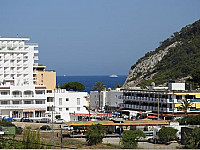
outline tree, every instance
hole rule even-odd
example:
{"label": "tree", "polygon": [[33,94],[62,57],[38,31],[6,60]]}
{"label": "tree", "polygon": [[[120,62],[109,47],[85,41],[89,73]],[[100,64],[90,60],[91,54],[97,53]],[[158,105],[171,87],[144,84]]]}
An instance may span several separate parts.
{"label": "tree", "polygon": [[71,89],[75,91],[80,91],[85,90],[85,86],[81,83],[77,82],[68,82],[63,85],[59,87],[62,89],[70,90]]}
{"label": "tree", "polygon": [[117,88],[121,88],[123,86],[121,84],[117,84],[115,87],[115,90]]}
{"label": "tree", "polygon": [[158,132],[158,136],[160,141],[166,144],[168,144],[166,143],[173,139],[176,139],[176,134],[178,131],[178,130],[171,127],[167,127],[163,126]]}
{"label": "tree", "polygon": [[102,83],[104,82],[96,82],[93,87],[93,88],[91,89],[96,90],[98,91],[99,99],[99,108],[101,108],[101,99],[100,95],[101,91],[102,91],[106,88],[104,84]]}
{"label": "tree", "polygon": [[192,102],[191,104],[190,100],[184,99],[182,100],[180,101],[182,101],[181,106],[178,106],[185,112],[183,113],[187,114],[187,109],[192,106]]}
{"label": "tree", "polygon": [[102,139],[103,139],[106,133],[106,129],[103,125],[99,124],[94,125],[90,126],[88,130],[86,132],[86,140],[89,146],[99,144],[97,143],[102,143]]}
{"label": "tree", "polygon": [[146,137],[146,135],[140,130],[134,130],[136,131],[129,130],[125,130],[124,132],[123,130],[122,136],[120,140],[122,144],[123,148],[130,149],[137,148],[138,142],[138,140],[142,137]]}
{"label": "tree", "polygon": [[199,127],[195,127],[192,132],[193,133],[189,134],[187,140],[186,138],[186,142],[185,147],[191,149],[200,149],[200,135],[199,137],[200,133],[200,128]]}

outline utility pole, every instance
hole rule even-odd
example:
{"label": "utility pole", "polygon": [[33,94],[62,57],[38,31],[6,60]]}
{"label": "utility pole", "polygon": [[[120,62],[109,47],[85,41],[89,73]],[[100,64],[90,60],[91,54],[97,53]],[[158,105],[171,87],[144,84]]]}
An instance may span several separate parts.
{"label": "utility pole", "polygon": [[159,121],[159,92],[158,95],[158,118],[157,118]]}
{"label": "utility pole", "polygon": [[60,147],[62,150],[62,144],[63,138],[62,140],[63,137],[62,132],[62,128],[60,124],[61,131],[60,140]]}
{"label": "utility pole", "polygon": [[54,132],[54,128],[53,115],[53,110],[54,108],[52,104],[52,132],[51,137],[52,149],[56,148],[54,147],[55,145]]}

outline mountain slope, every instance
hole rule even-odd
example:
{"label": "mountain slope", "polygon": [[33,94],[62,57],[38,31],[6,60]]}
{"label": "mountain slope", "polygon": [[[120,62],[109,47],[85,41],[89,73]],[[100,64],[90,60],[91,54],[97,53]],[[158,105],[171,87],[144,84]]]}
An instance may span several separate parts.
{"label": "mountain slope", "polygon": [[157,86],[165,84],[171,80],[180,80],[184,81],[189,78],[190,78],[191,74],[194,70],[200,69],[200,19],[192,24],[182,28],[180,32],[176,32],[169,38],[162,42],[161,42],[160,46],[153,51],[146,53],[144,57],[140,58],[131,68],[124,84],[124,87],[137,86],[144,86],[149,85],[153,82],[155,82]]}

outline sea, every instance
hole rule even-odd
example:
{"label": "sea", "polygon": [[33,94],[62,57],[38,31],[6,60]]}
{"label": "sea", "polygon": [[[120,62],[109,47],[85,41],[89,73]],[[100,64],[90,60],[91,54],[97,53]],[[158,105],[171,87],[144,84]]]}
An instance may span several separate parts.
{"label": "sea", "polygon": [[78,82],[82,83],[85,87],[85,90],[83,91],[90,93],[91,90],[92,92],[92,88],[96,82],[101,81],[99,82],[103,82],[103,83],[106,87],[107,88],[113,88],[118,84],[119,84],[123,85],[125,81],[126,77],[126,75],[117,75],[119,76],[114,78],[107,76],[57,76],[57,83],[55,84],[60,85],[62,85],[66,83],[67,82]]}

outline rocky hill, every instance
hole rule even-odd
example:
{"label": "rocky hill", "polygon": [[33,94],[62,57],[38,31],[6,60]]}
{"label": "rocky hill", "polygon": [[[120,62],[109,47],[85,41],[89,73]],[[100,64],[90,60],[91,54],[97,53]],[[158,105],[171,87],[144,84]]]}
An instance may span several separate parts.
{"label": "rocky hill", "polygon": [[156,86],[165,85],[168,81],[173,80],[178,80],[185,81],[190,78],[192,73],[196,70],[200,70],[200,19],[192,24],[182,28],[180,32],[175,32],[171,37],[160,43],[160,46],[153,51],[146,53],[144,57],[140,58],[131,68],[124,84],[124,87],[145,86],[149,85],[153,82],[155,82]]}

